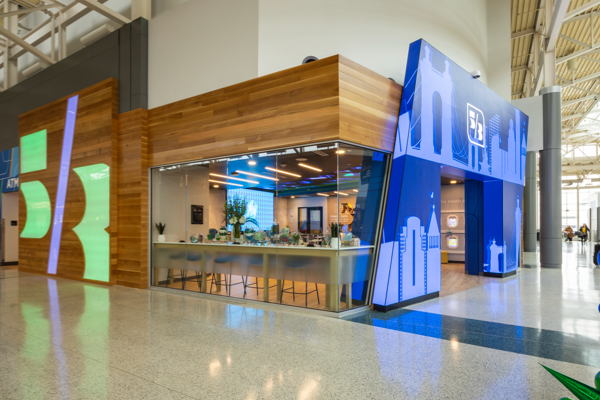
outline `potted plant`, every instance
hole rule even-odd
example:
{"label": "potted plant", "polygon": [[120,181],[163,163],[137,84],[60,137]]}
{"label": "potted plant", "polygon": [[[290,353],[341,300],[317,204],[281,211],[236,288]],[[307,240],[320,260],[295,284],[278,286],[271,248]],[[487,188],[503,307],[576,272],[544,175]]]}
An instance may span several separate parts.
{"label": "potted plant", "polygon": [[247,211],[247,200],[235,194],[233,197],[229,197],[224,205],[225,222],[233,226],[232,239],[233,243],[239,244],[242,241],[241,236],[241,226],[247,223],[252,223],[258,227],[258,222],[253,218],[246,217],[245,215]]}
{"label": "potted plant", "polygon": [[295,232],[292,236],[293,243],[294,245],[298,245],[300,242],[301,235],[297,232]]}
{"label": "potted plant", "polygon": [[166,224],[159,223],[161,222],[155,224],[156,228],[158,232],[158,239],[157,237],[158,242],[165,242],[164,229],[165,231]]}
{"label": "potted plant", "polygon": [[334,248],[339,248],[339,225],[336,223],[331,223],[330,225],[331,239],[331,247]]}

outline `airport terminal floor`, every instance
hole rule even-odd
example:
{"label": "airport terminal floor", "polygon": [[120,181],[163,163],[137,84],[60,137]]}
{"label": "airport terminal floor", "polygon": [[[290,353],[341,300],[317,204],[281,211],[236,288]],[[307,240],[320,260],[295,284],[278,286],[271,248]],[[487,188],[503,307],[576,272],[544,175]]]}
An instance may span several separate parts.
{"label": "airport terminal floor", "polygon": [[525,253],[523,266],[514,278],[485,280],[481,285],[387,313],[370,312],[339,319],[311,315],[258,304],[256,308],[203,299],[170,291],[131,289],[119,286],[109,287],[25,273],[13,267],[0,268],[0,399],[209,399],[440,399],[556,399],[571,395],[540,363],[590,385],[600,368],[600,325],[598,310],[600,299],[600,270],[591,262],[592,243],[563,243],[564,264],[562,269],[539,269],[536,253]]}

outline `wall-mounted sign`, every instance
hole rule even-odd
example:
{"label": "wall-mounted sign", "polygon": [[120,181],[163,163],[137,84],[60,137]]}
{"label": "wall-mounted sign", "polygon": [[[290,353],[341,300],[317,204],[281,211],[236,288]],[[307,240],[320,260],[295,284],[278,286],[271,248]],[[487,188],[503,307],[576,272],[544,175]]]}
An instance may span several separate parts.
{"label": "wall-mounted sign", "polygon": [[451,236],[447,238],[447,244],[449,248],[454,249],[458,248],[459,244],[459,238],[456,236]]}
{"label": "wall-mounted sign", "polygon": [[203,224],[203,206],[201,205],[192,205],[191,208],[191,224]]}
{"label": "wall-mounted sign", "polygon": [[458,217],[455,215],[451,215],[447,217],[447,224],[448,228],[456,228],[458,225]]}
{"label": "wall-mounted sign", "polygon": [[4,193],[15,192],[19,190],[19,178],[18,176],[13,178],[8,178],[1,181],[1,189],[2,193]]}

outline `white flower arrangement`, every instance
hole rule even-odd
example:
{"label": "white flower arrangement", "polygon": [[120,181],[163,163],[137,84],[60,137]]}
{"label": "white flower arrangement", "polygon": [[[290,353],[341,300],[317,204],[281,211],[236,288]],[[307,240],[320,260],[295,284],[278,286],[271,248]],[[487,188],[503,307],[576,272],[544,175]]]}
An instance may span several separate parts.
{"label": "white flower arrangement", "polygon": [[229,222],[232,226],[233,225],[237,223],[238,221],[238,220],[235,216],[233,217],[229,220]]}
{"label": "white flower arrangement", "polygon": [[239,223],[241,224],[245,224],[246,222],[246,218],[243,216],[239,218]]}

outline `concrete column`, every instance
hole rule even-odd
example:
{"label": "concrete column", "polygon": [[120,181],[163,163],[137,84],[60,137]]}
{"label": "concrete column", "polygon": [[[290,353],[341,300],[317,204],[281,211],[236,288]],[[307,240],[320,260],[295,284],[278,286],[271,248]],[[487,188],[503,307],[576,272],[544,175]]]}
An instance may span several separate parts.
{"label": "concrete column", "polygon": [[543,97],[543,149],[540,153],[540,261],[541,267],[554,268],[560,268],[562,264],[561,183],[561,86],[551,86],[543,89],[539,92]]}
{"label": "concrete column", "polygon": [[524,251],[531,252],[535,252],[537,249],[537,179],[537,151],[528,151],[526,155],[525,183],[524,194]]}

